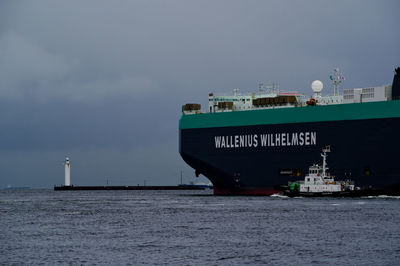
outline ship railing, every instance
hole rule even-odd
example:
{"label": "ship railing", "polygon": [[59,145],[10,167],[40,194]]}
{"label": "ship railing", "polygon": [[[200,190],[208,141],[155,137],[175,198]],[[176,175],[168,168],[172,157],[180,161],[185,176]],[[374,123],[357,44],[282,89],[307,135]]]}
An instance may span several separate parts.
{"label": "ship railing", "polygon": [[200,110],[193,110],[191,111],[182,111],[182,114],[187,115],[200,114],[203,112]]}
{"label": "ship railing", "polygon": [[250,108],[257,109],[268,108],[272,109],[282,107],[280,108],[289,107],[300,107],[304,105],[300,103],[278,103],[280,104],[276,104],[260,105],[254,105]]}
{"label": "ship railing", "polygon": [[224,92],[220,93],[211,95],[215,98],[222,97],[231,97],[248,96],[253,96],[257,94],[255,93],[249,93],[249,92],[233,94],[231,92],[227,92],[225,93]]}
{"label": "ship railing", "polygon": [[263,91],[251,92],[237,93],[232,94],[232,92],[224,92],[216,94],[210,95],[211,98],[211,96],[215,98],[222,97],[230,97],[249,96],[263,96],[282,95],[288,94],[297,96],[301,97],[305,97],[305,95],[301,93],[297,90],[284,90],[280,89],[278,90],[271,90]]}
{"label": "ship railing", "polygon": [[284,105],[266,105],[255,107],[257,106],[248,106],[239,108],[235,107],[231,109],[219,109],[211,112],[209,111],[206,113],[214,113],[240,111],[262,110],[267,109],[282,109],[287,108],[304,107],[308,105],[301,103],[296,103],[298,104]]}

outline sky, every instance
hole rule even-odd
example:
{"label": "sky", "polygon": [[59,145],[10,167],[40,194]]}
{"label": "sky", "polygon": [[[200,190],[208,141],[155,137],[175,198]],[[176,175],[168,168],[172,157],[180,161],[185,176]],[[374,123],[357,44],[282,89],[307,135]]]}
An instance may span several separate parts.
{"label": "sky", "polygon": [[135,185],[174,185],[179,183],[182,170],[184,182],[209,182],[203,177],[195,178],[193,170],[181,159],[178,149],[178,124],[182,105],[189,102],[201,103],[205,110],[209,93],[229,93],[236,87],[243,93],[257,91],[259,82],[279,84],[281,89],[295,90],[311,96],[311,82],[319,78],[324,84],[324,94],[333,92],[328,77],[337,66],[346,78],[342,88],[349,88],[391,84],[395,67],[400,66],[400,1],[340,0],[335,1],[315,0],[293,1],[268,0],[238,1],[234,0],[174,1],[98,1],[12,1],[2,0],[0,4],[0,188],[8,186],[28,186],[34,188],[50,188],[64,183],[64,157],[69,156],[71,160],[71,183],[77,185]]}

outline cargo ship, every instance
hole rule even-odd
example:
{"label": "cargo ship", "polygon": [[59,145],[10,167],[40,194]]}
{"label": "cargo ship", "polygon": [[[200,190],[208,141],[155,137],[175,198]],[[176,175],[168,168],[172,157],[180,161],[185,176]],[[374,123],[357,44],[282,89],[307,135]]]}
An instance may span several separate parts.
{"label": "cargo ship", "polygon": [[232,95],[215,95],[210,92],[207,112],[202,112],[200,104],[186,104],[182,106],[182,113],[179,123],[179,151],[184,161],[194,169],[196,176],[203,175],[212,182],[215,195],[270,195],[279,192],[282,185],[298,180],[308,172],[308,167],[315,159],[315,154],[328,145],[334,147],[330,153],[332,174],[353,181],[358,190],[369,189],[376,189],[386,194],[400,194],[400,169],[397,158],[400,147],[400,68],[396,68],[392,84],[365,88],[344,89],[341,94],[338,89],[344,78],[336,68],[330,77],[333,85],[333,95],[322,96],[323,83],[317,80],[312,83],[313,96],[309,97],[295,91],[282,91],[276,86],[265,86],[260,84],[258,93],[240,94],[236,88]]}

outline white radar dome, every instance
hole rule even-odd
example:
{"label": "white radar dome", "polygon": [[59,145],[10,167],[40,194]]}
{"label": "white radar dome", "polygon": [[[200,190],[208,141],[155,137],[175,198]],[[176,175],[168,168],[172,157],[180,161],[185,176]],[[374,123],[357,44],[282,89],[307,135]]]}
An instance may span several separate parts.
{"label": "white radar dome", "polygon": [[322,91],[323,87],[323,83],[319,80],[314,80],[316,81],[313,81],[311,85],[313,92],[318,93]]}

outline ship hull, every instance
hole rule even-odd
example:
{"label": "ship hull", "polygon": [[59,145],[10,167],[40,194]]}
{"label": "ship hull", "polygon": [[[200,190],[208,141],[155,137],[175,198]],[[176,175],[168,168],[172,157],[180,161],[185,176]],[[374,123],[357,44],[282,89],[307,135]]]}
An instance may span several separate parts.
{"label": "ship hull", "polygon": [[279,188],[291,181],[301,180],[307,172],[310,165],[321,162],[320,152],[322,147],[330,145],[332,151],[329,155],[328,160],[331,174],[336,176],[337,180],[352,179],[360,189],[369,188],[375,188],[395,194],[400,192],[400,164],[398,158],[400,147],[399,135],[400,129],[400,117],[388,117],[386,118],[362,119],[331,121],[322,121],[276,124],[191,128],[180,128],[180,144],[179,151],[184,161],[195,169],[196,173],[206,176],[213,184],[215,195],[269,195],[279,192]]}

